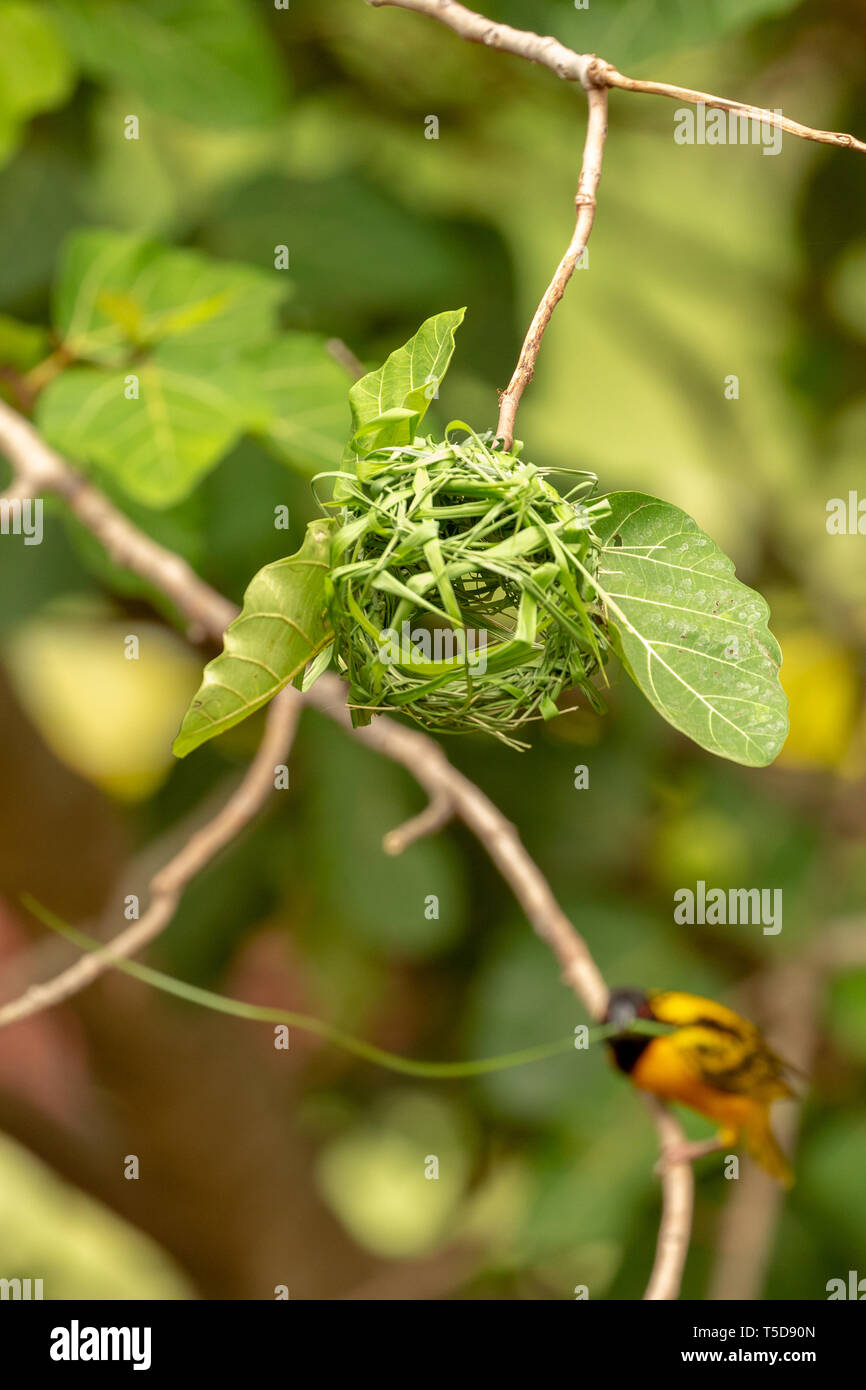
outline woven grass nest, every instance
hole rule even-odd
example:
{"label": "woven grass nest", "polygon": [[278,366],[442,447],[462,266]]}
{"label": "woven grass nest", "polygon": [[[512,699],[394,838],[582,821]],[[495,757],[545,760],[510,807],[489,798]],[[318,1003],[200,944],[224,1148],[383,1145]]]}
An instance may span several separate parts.
{"label": "woven grass nest", "polygon": [[556,716],[559,696],[578,687],[596,710],[603,706],[590,677],[604,665],[608,647],[605,624],[588,579],[596,570],[599,548],[593,521],[608,510],[605,500],[591,498],[596,479],[586,474],[563,496],[549,483],[543,469],[493,446],[493,437],[451,425],[443,441],[416,439],[413,444],[378,449],[358,462],[357,475],[341,474],[336,495],[340,522],[333,539],[327,594],[337,665],[349,682],[353,718],[363,724],[380,710],[398,710],[429,730],[442,732],[485,731],[519,747],[513,732],[530,719]]}

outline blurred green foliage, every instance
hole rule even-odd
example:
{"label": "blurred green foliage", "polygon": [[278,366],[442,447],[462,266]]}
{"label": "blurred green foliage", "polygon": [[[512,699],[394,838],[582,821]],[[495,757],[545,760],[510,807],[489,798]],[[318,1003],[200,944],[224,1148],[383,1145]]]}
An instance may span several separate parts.
{"label": "blurred green foliage", "polygon": [[[237,602],[256,569],[296,549],[315,511],[308,480],[347,434],[343,382],[323,343],[336,336],[374,364],[431,314],[466,303],[460,354],[434,413],[489,427],[532,310],[570,234],[584,116],[580,93],[520,61],[464,44],[423,18],[350,0],[294,0],[289,10],[231,0],[0,3],[0,391],[25,410],[138,522]],[[536,463],[597,470],[605,486],[649,490],[684,508],[734,557],[740,577],[770,595],[793,728],[779,762],[763,773],[720,764],[664,726],[627,682],[615,680],[605,722],[582,708],[538,730],[522,756],[477,738],[449,741],[448,753],[513,819],[612,983],[684,988],[732,1000],[745,980],[816,948],[833,922],[863,920],[866,572],[862,537],[827,535],[825,502],[866,484],[864,183],[857,156],[788,139],[776,158],[756,147],[676,146],[672,103],[614,91],[598,216],[588,256],[552,322],[518,428]],[[110,1268],[126,1294],[270,1297],[290,1266],[292,1295],[336,1296],[377,1278],[411,1293],[440,1256],[438,1294],[508,1298],[640,1296],[652,1258],[658,1210],[653,1131],[635,1098],[595,1051],[465,1083],[414,1087],[300,1040],[284,1058],[253,1028],[143,998],[140,985],[110,982],[70,1007],[63,1053],[82,1057],[79,1129],[112,1164],[87,1208],[47,1187],[36,1157],[65,1174],[66,1139],[43,1132],[44,1080],[53,1066],[36,1033],[0,1036],[0,1123],[23,1147],[4,1150],[4,1196],[17,1218],[0,1235],[0,1275],[46,1273],[48,1296],[101,1296]],[[418,788],[323,720],[306,717],[291,761],[291,791],[192,887],[153,956],[163,969],[265,1002],[290,1002],[411,1056],[459,1058],[507,1051],[567,1034],[581,1020],[555,969],[478,847],[457,829],[386,859],[380,836],[421,806]],[[167,773],[157,751],[136,801],[129,801],[148,730],[179,722],[189,686],[155,676],[143,714],[99,672],[114,636],[153,621],[183,631],[171,607],[108,560],[52,505],[41,547],[0,539],[4,738],[3,885],[10,904],[26,888],[62,912],[121,913],[125,856],[165,855],[246,764],[257,740],[254,720]],[[863,19],[854,0],[618,1],[579,10],[566,0],[484,0],[489,16],[552,33],[629,71],[740,97],[834,129],[866,130]],[[816,1047],[794,1189],[782,1216],[765,1294],[807,1300],[866,1259],[862,1206],[866,977],[853,961],[819,992]],[[675,927],[671,892],[696,881],[783,889],[785,929]],[[81,415],[81,380],[158,373],[172,430],[141,413],[135,435],[123,435],[109,412]],[[140,1257],[104,1216],[119,1205],[114,1134],[153,1155],[154,1182],[130,1217],[170,1257]],[[705,1296],[729,1186],[712,1160],[701,1167],[686,1296]],[[67,275],[112,248],[114,271],[76,329],[74,366],[39,367],[71,342]],[[74,635],[80,680],[55,681],[51,661],[19,663],[49,622]],[[81,742],[85,722],[114,747],[112,766],[90,767]],[[428,1154],[440,1156],[439,1183],[422,1179]],[[274,530],[274,507],[290,507],[290,531]],[[472,1258],[447,1264],[462,1240],[474,1241]],[[574,767],[586,764],[590,789],[574,789]],[[439,116],[439,140],[424,139],[428,114]],[[289,248],[289,270],[274,270],[277,246]]]}

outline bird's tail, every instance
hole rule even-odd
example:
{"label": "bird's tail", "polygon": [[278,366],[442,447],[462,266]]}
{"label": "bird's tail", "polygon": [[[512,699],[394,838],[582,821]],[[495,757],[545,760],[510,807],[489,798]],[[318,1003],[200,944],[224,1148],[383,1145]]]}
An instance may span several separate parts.
{"label": "bird's tail", "polygon": [[747,1151],[769,1174],[787,1189],[794,1185],[794,1172],[771,1130],[768,1116],[750,1126],[744,1134]]}

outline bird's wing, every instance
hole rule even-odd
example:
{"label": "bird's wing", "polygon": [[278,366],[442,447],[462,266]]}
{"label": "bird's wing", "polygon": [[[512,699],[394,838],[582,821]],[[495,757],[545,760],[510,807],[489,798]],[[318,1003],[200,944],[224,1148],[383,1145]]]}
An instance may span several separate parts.
{"label": "bird's wing", "polygon": [[749,1095],[768,1101],[794,1094],[784,1077],[785,1065],[766,1044],[758,1028],[752,1023],[716,1001],[685,993],[671,991],[651,995],[653,1018],[675,1025],[676,1031],[670,1039],[695,1073],[720,1090]]}
{"label": "bird's wing", "polygon": [[669,1039],[689,1066],[701,1079],[719,1090],[749,1096],[765,1102],[792,1095],[792,1091],[784,1077],[783,1063],[765,1044],[757,1028],[740,1020],[740,1028],[736,1030],[701,1023],[681,1028]]}

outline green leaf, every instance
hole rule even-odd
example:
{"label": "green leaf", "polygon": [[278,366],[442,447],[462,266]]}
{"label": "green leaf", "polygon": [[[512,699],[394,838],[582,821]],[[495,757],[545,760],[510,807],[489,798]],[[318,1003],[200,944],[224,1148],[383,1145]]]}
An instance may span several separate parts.
{"label": "green leaf", "polygon": [[595,585],[629,674],[663,717],[707,750],[748,766],[765,766],[777,756],[787,734],[787,700],[778,679],[782,652],[768,628],[769,609],[763,598],[734,578],[734,565],[681,509],[641,493],[625,492],[610,495],[611,513],[596,525],[603,544]]}
{"label": "green leaf", "polygon": [[[352,415],[353,437],[348,450],[352,456],[386,446],[411,442],[446,373],[454,348],[454,335],[464,316],[465,308],[441,313],[426,320],[415,335],[402,347],[392,352],[381,368],[365,376],[350,389],[349,398]],[[381,428],[375,429],[375,422],[382,420]]]}
{"label": "green leaf", "polygon": [[248,266],[219,261],[198,253],[169,249],[137,237],[104,230],[87,230],[74,234],[66,243],[55,294],[55,325],[64,346],[73,357],[101,364],[99,368],[72,368],[54,380],[38,402],[38,422],[55,445],[86,463],[102,465],[136,501],[163,508],[185,497],[246,430],[265,430],[272,412],[254,356],[246,362],[244,356],[268,345],[278,333],[277,308],[288,287],[278,275]]}
{"label": "green leaf", "polygon": [[128,369],[89,367],[67,369],[49,385],[39,398],[36,417],[40,430],[56,448],[82,462],[96,464],[106,469],[131,497],[152,507],[167,507],[187,496],[253,422],[264,423],[264,409],[255,397],[255,386],[246,370],[231,362],[184,366],[182,358],[159,350],[149,360]]}
{"label": "green leaf", "polygon": [[171,339],[212,354],[234,353],[266,343],[277,332],[276,310],[289,289],[277,272],[266,272],[247,265],[219,261],[192,251],[170,249],[144,239],[108,230],[90,229],[73,234],[65,244],[54,299],[54,323],[66,349],[75,357],[116,366],[131,353]]}
{"label": "green leaf", "polygon": [[144,5],[134,0],[69,0],[51,5],[52,14],[72,50],[87,72],[96,77],[129,86],[149,106],[193,123],[220,126],[248,125],[271,120],[281,109],[284,83],[275,48],[256,14],[256,7],[243,0],[148,0]]}
{"label": "green leaf", "polygon": [[254,371],[258,387],[269,410],[269,419],[263,435],[280,457],[298,471],[309,474],[339,467],[349,424],[348,379],[345,370],[326,352],[323,338],[307,333],[289,333],[248,355],[245,360]]}
{"label": "green leaf", "polygon": [[310,522],[302,548],[294,555],[267,565],[253,578],[245,594],[242,612],[226,629],[223,653],[206,666],[201,686],[186,715],[173,747],[178,758],[237,724],[269,701],[284,686],[298,677],[331,639],[326,625],[324,583],[329,563],[331,521]]}
{"label": "green leaf", "polygon": [[75,74],[71,59],[49,18],[34,5],[8,1],[0,4],[0,158],[7,156],[15,146],[21,124],[37,112],[55,107],[65,101],[72,89]]}

